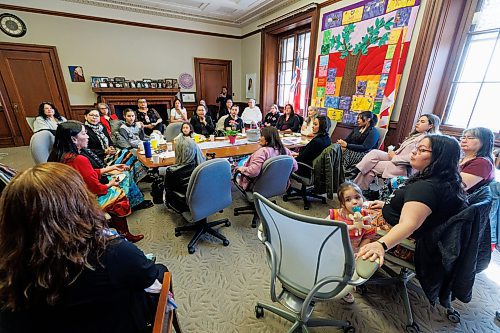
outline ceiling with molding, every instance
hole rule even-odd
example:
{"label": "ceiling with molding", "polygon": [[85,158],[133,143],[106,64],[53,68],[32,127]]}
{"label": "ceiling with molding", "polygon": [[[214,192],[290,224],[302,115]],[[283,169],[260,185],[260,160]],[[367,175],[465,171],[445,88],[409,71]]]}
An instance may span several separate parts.
{"label": "ceiling with molding", "polygon": [[214,0],[210,1],[190,0],[63,0],[63,1],[93,6],[122,10],[132,12],[201,22],[236,27],[241,27],[254,21],[271,14],[292,4],[300,0]]}

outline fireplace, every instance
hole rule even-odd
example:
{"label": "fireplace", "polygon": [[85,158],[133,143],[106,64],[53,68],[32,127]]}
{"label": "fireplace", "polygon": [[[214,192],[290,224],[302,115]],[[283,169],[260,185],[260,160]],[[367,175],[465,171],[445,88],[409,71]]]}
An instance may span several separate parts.
{"label": "fireplace", "polygon": [[98,96],[98,102],[102,102],[108,104],[111,113],[117,115],[119,119],[123,119],[123,111],[127,108],[132,108],[133,110],[137,110],[137,100],[143,98],[147,99],[148,107],[156,109],[164,121],[168,120],[168,111],[173,107],[173,103],[180,90],[178,89],[152,89],[130,88],[94,88],[92,89]]}

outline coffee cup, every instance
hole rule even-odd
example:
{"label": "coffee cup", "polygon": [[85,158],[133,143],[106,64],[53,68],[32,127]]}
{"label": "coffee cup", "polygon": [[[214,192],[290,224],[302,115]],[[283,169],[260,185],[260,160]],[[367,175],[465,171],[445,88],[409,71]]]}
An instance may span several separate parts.
{"label": "coffee cup", "polygon": [[215,135],[211,135],[209,136],[210,140],[211,141],[213,141],[211,142],[215,141]]}
{"label": "coffee cup", "polygon": [[173,150],[173,146],[172,142],[167,142],[167,149],[168,151],[172,151]]}
{"label": "coffee cup", "polygon": [[142,141],[140,141],[138,145],[138,150],[140,151],[144,151],[144,142]]}
{"label": "coffee cup", "polygon": [[158,164],[160,159],[159,160],[159,156],[158,154],[154,154],[153,156],[152,154],[152,159],[153,163]]}

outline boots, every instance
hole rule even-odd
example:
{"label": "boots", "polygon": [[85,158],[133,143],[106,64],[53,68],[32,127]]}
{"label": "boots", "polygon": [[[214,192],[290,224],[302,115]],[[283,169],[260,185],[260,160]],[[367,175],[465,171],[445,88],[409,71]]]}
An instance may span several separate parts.
{"label": "boots", "polygon": [[119,217],[115,215],[111,215],[111,217],[110,226],[114,228],[123,236],[129,241],[133,243],[135,243],[143,239],[145,237],[142,234],[134,235],[129,232],[128,224],[126,218],[127,217]]}

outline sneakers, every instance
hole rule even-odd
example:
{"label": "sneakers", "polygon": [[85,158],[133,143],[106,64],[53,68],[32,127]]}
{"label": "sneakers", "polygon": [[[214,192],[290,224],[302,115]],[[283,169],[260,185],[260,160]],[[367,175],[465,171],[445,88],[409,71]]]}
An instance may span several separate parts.
{"label": "sneakers", "polygon": [[342,298],[345,302],[349,304],[353,304],[355,300],[353,294],[351,293],[349,293],[342,297]]}

